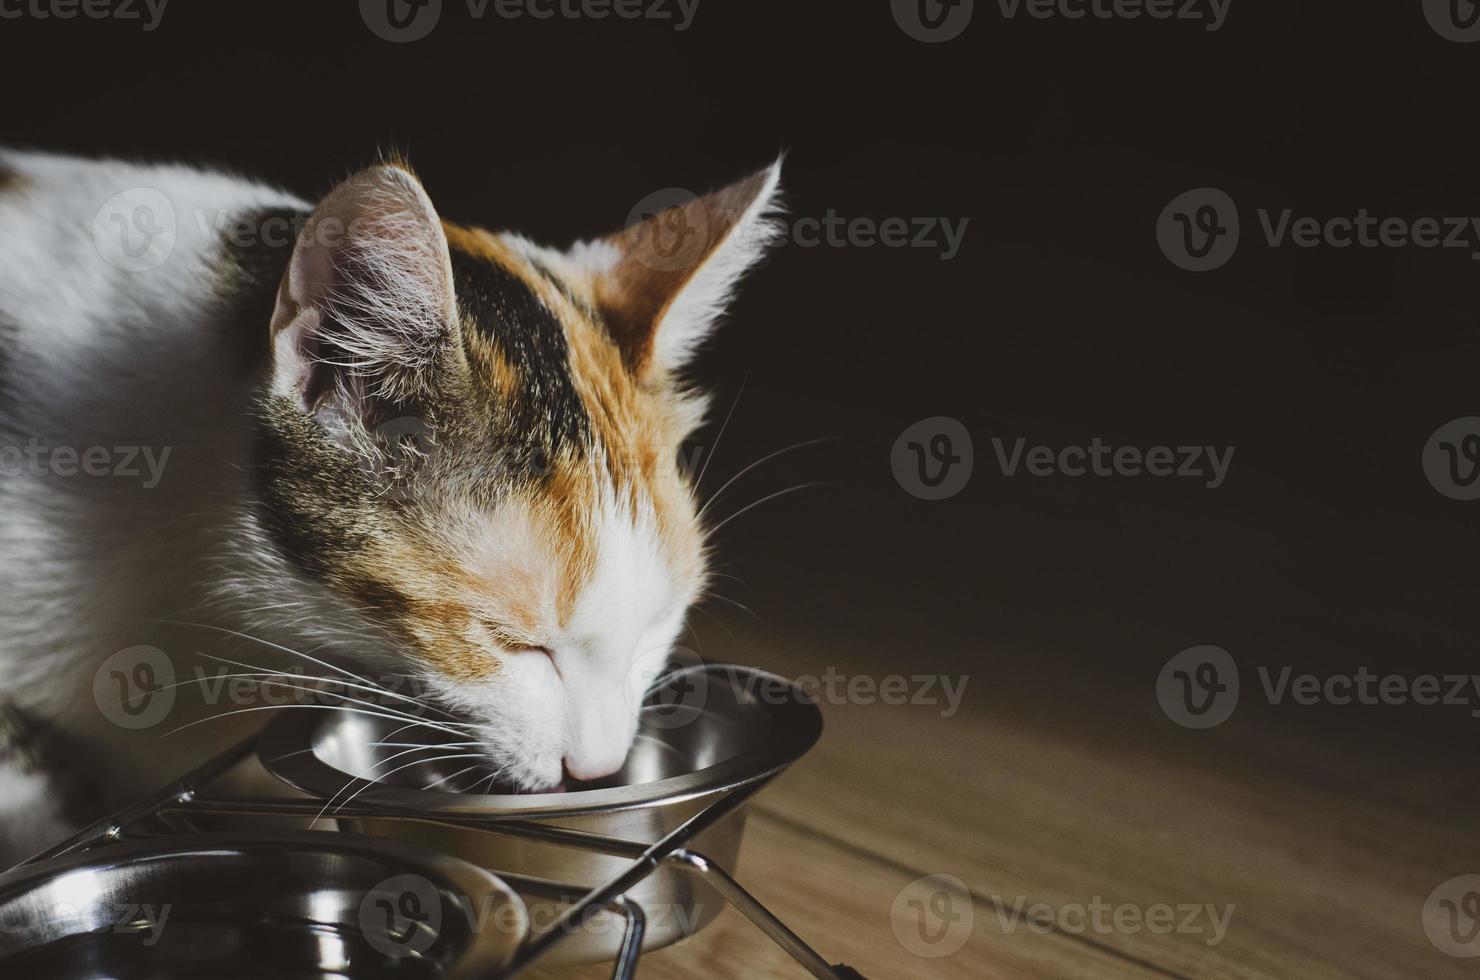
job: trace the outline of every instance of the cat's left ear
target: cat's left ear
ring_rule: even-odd
[[[432,369],[452,331],[456,313],[448,244],[440,220],[419,181],[405,168],[388,164],[368,168],[337,186],[319,204],[301,232],[279,291],[271,326],[274,366],[273,391],[295,400],[311,416],[340,411],[363,419],[373,417],[380,403],[412,400],[428,388]]]
[[[589,275],[596,304],[629,369],[643,381],[662,381],[681,369],[712,330],[742,277],[779,237],[779,228],[770,215],[779,208],[780,158],[769,167],[726,188],[698,198],[685,195],[637,215],[637,220],[621,233],[573,248],[570,258]]]

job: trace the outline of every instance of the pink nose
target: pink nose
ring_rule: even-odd
[[[613,758],[586,757],[580,758],[568,755],[564,759],[565,771],[570,778],[579,781],[587,781],[599,779],[617,772],[622,766],[625,757],[620,756]]]

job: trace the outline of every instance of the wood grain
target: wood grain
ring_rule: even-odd
[[[930,976],[950,980],[974,978],[1085,978],[1140,978],[1158,975],[1110,955],[1055,935],[1041,935],[1026,929],[1011,938],[989,929],[974,928],[965,946],[948,958],[922,959],[897,941],[890,915],[894,899],[918,876],[759,813],[749,826],[740,876],[755,895],[833,962],[844,961],[873,978]],[[803,978],[809,976],[734,910],[727,910],[711,927],[683,943],[645,956],[640,967],[641,977],[678,980],[695,976]],[[598,978],[610,976],[610,966],[595,965],[574,969],[533,970],[529,976],[544,978]],[[977,924],[990,910],[977,907],[973,913]]]
[[[1426,939],[1420,916],[1434,887],[1454,875],[1480,870],[1480,835],[1459,807],[1362,782],[1383,767],[1337,738],[1290,743],[1254,724],[1189,734],[1137,701],[1137,693],[1096,688],[1089,697],[1035,678],[976,677],[958,713],[946,718],[941,705],[825,704],[827,730],[818,747],[757,800],[738,878],[826,957],[848,962],[869,977],[1223,977],[1247,980],[1475,976],[1474,961],[1446,957]],[[738,914],[727,912],[710,929],[687,942],[644,958],[642,976],[800,977],[806,975]],[[926,875],[951,875],[971,889],[971,937],[955,954],[934,960],[916,956],[895,935],[901,891]],[[821,641],[765,664],[796,676],[842,662],[866,673],[871,661],[856,650],[830,650]],[[608,967],[539,975],[605,977]],[[1147,914],[1170,916],[1149,928]],[[1208,906],[1227,926],[1215,929]]]

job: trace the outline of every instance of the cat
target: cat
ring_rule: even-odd
[[[514,788],[534,791],[615,772],[633,743],[643,683],[666,660],[706,579],[705,529],[678,447],[702,422],[707,402],[682,376],[742,279],[775,240],[781,161],[707,197],[686,196],[623,231],[561,250],[443,220],[408,164],[389,158],[341,182],[315,205],[274,187],[221,172],[0,149],[0,755],[0,868],[186,771],[273,715],[259,702],[206,704],[187,663],[283,670],[295,663],[319,678],[371,670],[417,682],[390,707],[435,705]],[[166,688],[179,696],[164,723],[139,724],[117,711]],[[124,681],[149,665],[133,694]]]

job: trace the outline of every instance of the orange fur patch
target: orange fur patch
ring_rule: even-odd
[[[352,565],[339,569],[342,589],[391,614],[394,628],[441,672],[456,680],[473,682],[500,669],[494,646],[538,645],[568,620],[597,566],[602,502],[612,496],[631,515],[652,512],[663,549],[679,583],[697,584],[703,573],[702,536],[690,490],[677,468],[677,452],[695,412],[679,392],[642,383],[634,374],[617,343],[581,300],[594,292],[592,283],[553,283],[513,243],[486,231],[443,223],[450,246],[484,261],[496,263],[527,285],[559,321],[565,336],[572,383],[590,419],[594,448],[565,450],[552,460],[548,478],[495,507],[513,507],[549,566],[533,569],[513,565],[474,569],[447,539],[467,530],[435,526],[437,522],[374,539]],[[485,325],[483,330],[463,330],[469,369],[487,384],[494,398],[515,396],[522,381],[486,334],[498,325]]]

